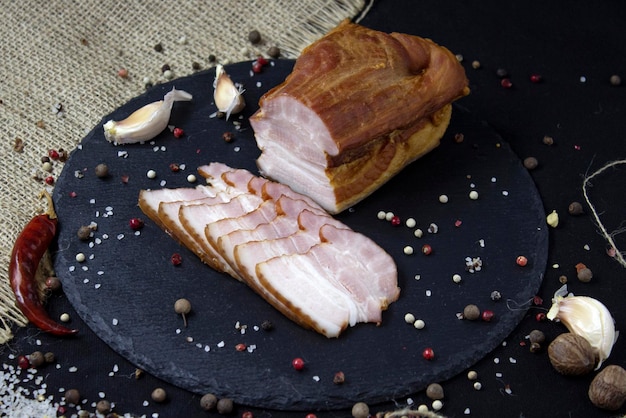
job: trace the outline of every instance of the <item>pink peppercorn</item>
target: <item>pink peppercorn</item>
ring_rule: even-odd
[[[541,75],[539,74],[532,74],[530,77],[530,81],[534,83],[539,83],[543,81],[543,79]]]
[[[484,310],[481,315],[481,319],[486,322],[490,322],[494,317],[495,315],[493,311],[489,310]]]
[[[391,224],[394,226],[399,226],[401,224],[401,220],[399,216],[393,216],[391,220]]]
[[[172,265],[177,266],[181,265],[182,263],[182,256],[179,254],[178,253],[174,253],[171,257],[171,261]]]
[[[426,244],[422,246],[422,253],[425,255],[430,255],[432,252],[432,247],[428,244]]]
[[[299,358],[294,358],[292,361],[292,367],[296,370],[300,371],[304,369],[305,363],[303,359],[298,357]]]
[[[18,358],[18,367],[22,369],[26,369],[30,368],[31,365],[29,360],[27,356],[23,355],[20,355]]]
[[[501,81],[501,86],[508,89],[511,88],[512,88],[513,84],[511,80],[508,78],[503,78]]]
[[[434,359],[435,353],[434,355],[434,351],[432,348],[428,347],[423,350],[422,355],[424,359],[429,360],[429,361]]]
[[[262,71],[263,65],[261,64],[257,61],[252,66],[252,71],[255,73],[259,73]]]
[[[54,177],[50,176],[47,176],[45,179],[45,183],[49,185],[53,185],[54,183]]]
[[[53,160],[58,160],[60,156],[58,151],[53,149],[50,149],[48,152],[48,156]]]
[[[128,70],[124,68],[122,68],[118,70],[118,76],[125,79],[128,78],[129,74]]]
[[[516,258],[516,264],[519,266],[523,267],[527,265],[528,261],[528,259],[524,256],[521,255]]]
[[[175,138],[181,138],[184,134],[184,130],[181,128],[176,127],[176,128],[173,129],[173,134]]]
[[[130,228],[134,230],[138,230],[142,228],[144,225],[144,223],[142,219],[136,217],[130,219],[129,224]]]

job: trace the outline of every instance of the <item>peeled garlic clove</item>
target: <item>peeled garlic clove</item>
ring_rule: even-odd
[[[142,107],[134,112],[125,119],[121,121],[116,121],[110,120],[103,125],[105,137],[108,141],[117,144],[125,144],[136,143],[146,141],[154,138],[166,128],[170,118],[172,106],[175,101],[187,101],[192,100],[192,95],[182,90],[173,89],[165,95],[163,100],[151,103]]]
[[[559,223],[559,216],[555,209],[549,214],[547,215],[546,220],[547,224],[553,228],[557,227]]]
[[[558,320],[564,324],[570,332],[574,333],[583,337],[588,340],[595,352],[598,359],[596,370],[600,368],[602,364],[609,356],[619,333],[615,329],[614,320],[606,306],[599,301],[593,298],[585,296],[575,296],[567,293],[567,286],[565,285],[556,291],[553,300],[553,304],[546,317],[551,320]]]
[[[222,65],[218,65],[216,68],[216,74],[214,82],[214,101],[219,111],[225,113],[227,119],[233,114],[240,112],[245,106],[245,101],[242,95],[244,91],[241,87],[236,86],[225,71]]]

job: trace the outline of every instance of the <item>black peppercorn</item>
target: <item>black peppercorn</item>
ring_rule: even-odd
[[[584,211],[581,203],[575,201],[575,202],[570,203],[569,207],[568,208],[568,213],[571,215],[581,215]]]
[[[216,60],[216,56],[214,54],[210,54],[208,57],[208,61],[211,63],[214,63]]]
[[[107,177],[109,173],[108,166],[103,163],[99,163],[95,168],[95,173],[98,178],[105,178]]]
[[[161,72],[163,73],[167,71],[171,70],[171,68],[169,64],[164,64],[161,68]]]
[[[194,70],[198,70],[200,69],[200,65],[199,63],[194,61],[193,63],[192,61],[192,69]]]
[[[270,57],[275,59],[280,57],[280,55],[281,53],[279,48],[275,46],[273,46],[269,48],[267,52]]]
[[[163,51],[163,47],[161,43],[157,43],[154,47],[154,50],[157,52],[161,52]]]
[[[273,329],[273,325],[271,321],[267,320],[264,320],[261,325],[261,328],[266,331],[272,330]]]
[[[253,30],[249,32],[248,36],[248,40],[253,44],[257,44],[261,42],[261,35],[259,31],[257,30]]]

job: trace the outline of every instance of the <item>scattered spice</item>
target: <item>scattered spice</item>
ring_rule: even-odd
[[[298,357],[292,360],[292,366],[295,370],[300,371],[304,369],[305,365],[305,363],[303,359]]]
[[[472,61],[471,65],[473,69],[479,69],[481,68],[481,64],[480,61],[476,60],[475,60],[473,61]]]
[[[218,400],[216,407],[217,408],[217,412],[224,415],[229,414],[232,412],[234,407],[232,399],[228,398],[223,398]]]
[[[129,72],[126,68],[122,68],[118,70],[118,73],[117,73],[120,78],[127,79],[129,76]]]
[[[184,134],[184,130],[181,128],[178,127],[174,128],[172,132],[173,132],[174,137],[178,139],[182,137]]]
[[[369,416],[369,407],[366,403],[362,402],[358,402],[353,405],[351,412],[353,417],[356,418],[368,418]]]
[[[458,143],[462,143],[464,140],[464,134],[462,133],[456,133],[454,136],[454,142]]]
[[[622,82],[621,77],[618,75],[614,74],[613,76],[612,74],[609,80],[611,85],[614,86],[620,86]]]
[[[505,89],[509,89],[513,87],[513,85],[512,81],[508,78],[503,78],[501,81],[501,86],[505,88]]]
[[[440,384],[436,383],[433,383],[429,384],[426,390],[426,395],[429,399],[434,400],[440,400],[444,398],[444,392],[443,388]]]
[[[154,50],[157,52],[161,52],[163,51],[163,47],[161,43],[160,42],[154,45]]]
[[[337,385],[342,384],[345,382],[345,376],[344,372],[340,371],[336,372],[333,378],[333,383]]]
[[[15,152],[22,153],[25,145],[22,139],[16,137],[14,141],[13,149]]]
[[[495,315],[495,314],[493,311],[489,310],[484,310],[481,315],[481,319],[486,322],[490,322],[494,319]]]
[[[109,176],[109,170],[107,165],[103,163],[99,163],[95,168],[95,173],[98,178],[105,178]]]
[[[231,132],[225,132],[222,134],[222,138],[225,142],[229,143],[232,142],[234,138],[234,134]]]
[[[107,400],[103,399],[99,401],[98,401],[96,405],[96,411],[101,414],[108,414],[111,410],[111,403]]]
[[[257,30],[253,30],[248,33],[248,40],[254,45],[258,44],[261,42],[262,38],[260,32]]]
[[[163,402],[167,399],[167,395],[166,391],[162,388],[155,388],[151,394],[151,396],[152,400],[158,403],[162,403]]]
[[[546,145],[550,146],[554,144],[554,140],[553,137],[546,135],[543,138],[542,142]]]
[[[499,68],[496,70],[496,74],[498,78],[504,78],[508,76],[509,74],[507,70],[503,68]]]
[[[544,333],[540,330],[534,329],[529,334],[529,341],[532,343],[536,343],[540,344],[544,343],[546,338]]]
[[[424,244],[422,247],[422,252],[424,255],[428,255],[432,254],[432,247],[428,244]]]
[[[204,395],[203,395],[200,401],[201,408],[206,411],[209,411],[214,409],[217,405],[218,401],[217,397],[213,394],[212,393],[208,393]]]
[[[267,54],[272,58],[276,59],[280,57],[281,53],[280,49],[278,47],[274,46],[273,46],[268,49]]]
[[[66,402],[76,405],[80,402],[80,394],[78,390],[76,389],[70,389],[66,391],[64,395]]]
[[[433,360],[435,356],[434,350],[432,348],[428,347],[429,348],[425,348],[422,353],[422,357],[427,360]]]
[[[583,205],[579,202],[575,201],[571,203],[570,203],[568,207],[568,213],[571,215],[575,216],[580,215],[584,213]]]
[[[174,309],[176,313],[181,315],[183,319],[184,327],[187,327],[187,317],[186,317],[191,311],[191,304],[189,300],[184,298],[177,299],[174,305]]]
[[[480,316],[481,312],[477,305],[473,304],[469,304],[464,308],[463,313],[463,318],[472,321],[477,320]]]
[[[534,157],[528,157],[523,160],[523,164],[526,169],[530,170],[534,170],[538,165],[538,160]]]
[[[531,74],[530,79],[531,82],[534,83],[540,83],[543,81],[543,77],[539,74],[535,73],[536,74]]]
[[[501,298],[502,297],[500,292],[496,290],[495,290],[491,292],[490,297],[492,301],[499,301]]]
[[[28,360],[29,360],[31,366],[36,368],[41,366],[46,363],[44,356],[44,354],[40,351],[35,351],[28,356]]]
[[[144,225],[144,221],[140,218],[136,217],[134,217],[129,220],[129,225],[131,229],[136,231],[142,229]]]
[[[590,282],[593,276],[592,272],[586,265],[582,263],[578,263],[575,267],[576,267],[577,274],[577,278],[582,282],[586,283]]]
[[[182,263],[182,256],[178,253],[174,253],[171,257],[171,261],[172,265],[177,266],[181,265]]]
[[[516,258],[516,264],[519,266],[523,267],[527,265],[528,264],[528,260],[525,256],[521,255]]]

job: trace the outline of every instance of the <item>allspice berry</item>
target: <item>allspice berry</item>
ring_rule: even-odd
[[[167,396],[166,391],[162,388],[157,388],[155,389],[154,389],[151,395],[152,400],[158,403],[166,402]]]
[[[36,368],[41,366],[46,362],[44,356],[44,354],[40,351],[35,351],[28,356],[31,366],[35,367]]]
[[[529,336],[529,340],[531,343],[535,343],[542,344],[545,340],[545,335],[542,331],[535,329],[530,332]]]
[[[523,164],[526,169],[531,170],[537,168],[538,164],[538,160],[534,157],[528,157],[524,159]]]
[[[469,304],[464,308],[463,313],[463,318],[469,320],[473,321],[478,319],[480,316],[480,310],[477,305],[473,304]]]
[[[221,414],[229,414],[233,411],[233,407],[234,407],[232,399],[228,398],[221,398],[217,403],[217,412]]]
[[[70,389],[65,392],[64,397],[66,402],[72,404],[77,405],[80,401],[80,394],[78,390],[76,389]]]
[[[353,405],[352,410],[352,416],[355,418],[367,418],[369,415],[369,407],[366,403],[362,402],[358,402]]]
[[[568,207],[568,213],[571,215],[575,216],[583,214],[584,210],[582,204],[579,202],[575,201],[571,203],[570,203]]]
[[[201,406],[203,410],[208,411],[212,410],[217,407],[216,406],[218,402],[217,398],[214,394],[210,393],[206,393],[208,394],[203,395],[200,401]]]
[[[107,165],[103,163],[99,163],[95,168],[95,173],[98,178],[104,178],[108,177],[109,174],[109,170]]]
[[[111,410],[111,406],[110,402],[104,399],[101,399],[96,405],[96,411],[101,414],[106,414],[110,412]]]
[[[248,36],[248,40],[253,44],[257,44],[261,42],[262,38],[260,32],[257,30],[253,30],[249,32]]]
[[[436,383],[432,383],[427,387],[426,391],[426,395],[429,399],[434,400],[440,400],[444,398],[444,392],[443,388],[440,384]]]
[[[620,366],[614,365],[609,365],[596,375],[589,387],[588,394],[590,401],[597,407],[613,411],[620,409],[626,400],[626,370]]]
[[[595,365],[595,355],[593,349],[588,341],[582,336],[570,332],[561,334],[554,339],[548,347],[548,353],[550,362],[556,371],[564,375],[569,375],[574,376],[587,374],[593,370]]]

